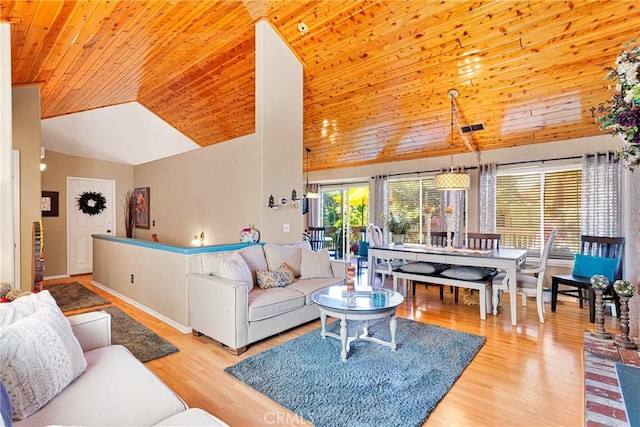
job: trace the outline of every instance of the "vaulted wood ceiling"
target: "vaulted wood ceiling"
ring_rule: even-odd
[[[12,61],[14,85],[41,83],[43,119],[136,100],[203,147],[254,132],[255,79],[254,23],[267,18],[304,64],[304,147],[311,148],[310,171],[443,155],[451,152],[449,88],[457,88],[461,95],[455,100],[462,124],[483,123],[486,129],[467,135],[473,149],[482,150],[599,135],[590,109],[611,96],[602,64],[611,66],[624,45],[639,35],[640,5],[637,0],[569,1],[417,1],[334,1],[22,1],[0,0],[0,20],[12,22]],[[468,151],[461,137],[455,133],[453,153]],[[307,24],[309,32],[303,36],[298,29],[299,22]]]

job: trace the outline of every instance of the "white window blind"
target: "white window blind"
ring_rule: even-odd
[[[440,197],[439,192],[435,189],[434,178],[413,178],[415,179],[395,180],[389,181],[389,212],[395,215],[402,215],[407,217],[412,225],[412,229],[405,237],[405,242],[412,243],[423,243],[424,235],[426,231],[426,224],[424,224],[424,207],[427,203],[438,210],[432,216],[432,231],[440,230],[440,219],[439,215]]]
[[[526,248],[531,256],[539,256],[543,243],[555,225],[560,228],[550,257],[570,259],[579,249],[581,229],[581,169],[567,170],[530,173],[498,174],[496,182],[496,231],[502,235],[500,246],[507,248]]]

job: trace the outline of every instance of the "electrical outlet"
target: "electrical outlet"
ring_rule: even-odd
[[[131,279],[130,277],[131,284],[134,284],[134,274],[131,274]]]
[[[283,232],[290,232],[290,224],[283,224]]]

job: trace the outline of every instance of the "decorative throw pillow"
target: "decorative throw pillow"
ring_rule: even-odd
[[[495,270],[493,269],[481,267],[465,266],[456,266],[445,270],[440,273],[441,276],[447,277],[453,279],[463,280],[470,281],[481,281],[487,279],[494,274],[495,274]]]
[[[225,278],[227,279],[246,283],[248,292],[252,291],[254,284],[252,274],[247,264],[242,256],[236,251],[227,259],[222,261],[219,270],[219,277]]]
[[[55,396],[86,369],[87,363],[79,343],[73,333],[69,322],[58,308],[44,307],[33,314],[14,323],[0,328],[0,358],[2,365],[0,372],[0,380],[4,383],[10,398],[14,419],[22,420],[35,412]]]
[[[292,270],[294,274],[294,277],[300,277],[301,254],[302,247],[311,250],[310,242],[306,241],[302,241],[291,245],[269,244],[265,244],[263,247],[267,263],[268,269],[273,271],[277,269],[282,263],[286,263]]]
[[[9,325],[15,322],[31,315],[41,308],[47,307],[51,307],[55,309],[59,309],[57,303],[48,290],[45,290],[38,293],[31,293],[27,296],[15,300],[10,303],[0,304],[0,327]]]
[[[266,289],[286,286],[293,282],[294,278],[293,273],[286,263],[282,263],[278,269],[273,271],[263,270],[257,270],[256,273],[258,286],[263,289]]]
[[[428,275],[432,274],[436,274],[442,271],[449,266],[445,264],[434,263],[426,262],[411,262],[403,265],[399,267],[399,270],[409,273],[422,274]]]
[[[204,253],[195,255],[191,259],[191,272],[195,274],[213,275],[217,275],[219,271],[221,262],[229,256],[228,252],[216,252],[212,253]]]
[[[247,264],[251,272],[254,283],[257,283],[256,272],[258,269],[262,270],[266,270],[268,269],[264,251],[261,245],[253,245],[239,250],[239,253],[243,258]]]
[[[325,248],[315,252],[311,250],[303,248],[301,254],[301,260],[300,275],[302,279],[323,278],[330,278],[334,277],[331,265],[328,248]]]
[[[609,258],[601,257],[579,254],[575,254],[574,262],[573,275],[577,276],[590,277],[597,274],[604,275],[608,279],[610,283],[613,283],[615,279],[615,273],[618,267],[618,258]]]

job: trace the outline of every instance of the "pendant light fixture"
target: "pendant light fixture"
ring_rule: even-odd
[[[309,148],[305,148],[306,154],[306,179],[305,192],[304,197],[308,199],[317,199],[319,198],[319,194],[315,192],[311,191],[311,190],[309,186],[309,154],[312,150]]]
[[[458,90],[454,89],[450,89],[447,94],[450,98],[451,102],[451,150],[450,171],[438,174],[435,177],[435,185],[437,190],[442,191],[457,191],[468,190],[470,186],[470,176],[468,173],[454,172],[453,167],[454,130],[454,125],[455,107],[454,100],[459,94]]]

